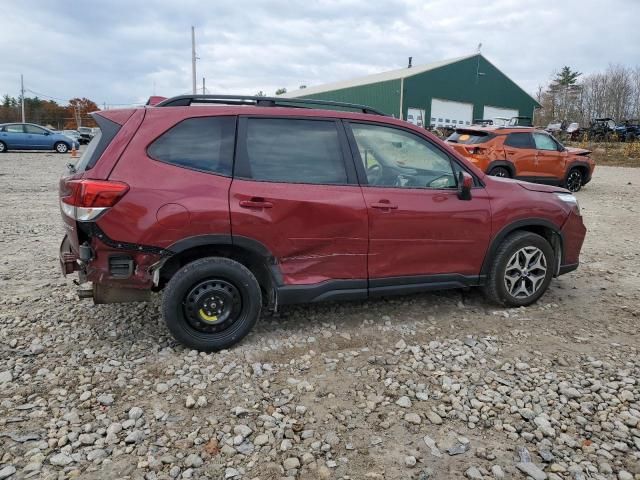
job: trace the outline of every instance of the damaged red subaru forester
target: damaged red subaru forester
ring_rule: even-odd
[[[101,128],[76,165],[60,180],[60,202],[66,233],[59,253],[64,274],[78,272],[80,283],[92,282],[92,287],[78,292],[100,303],[149,300],[152,291],[163,290],[162,315],[175,339],[191,348],[210,352],[231,346],[247,335],[258,319],[262,308],[275,309],[278,305],[334,300],[350,300],[439,289],[480,286],[491,301],[507,306],[529,305],[541,297],[554,277],[576,269],[586,231],[575,196],[565,189],[488,176],[425,130],[363,106],[311,100],[233,96],[186,96],[174,97],[142,108],[102,111],[92,114]]]

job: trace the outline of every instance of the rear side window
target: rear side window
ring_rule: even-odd
[[[241,174],[256,180],[278,182],[318,184],[347,184],[347,175],[336,125],[333,121],[286,119],[267,119],[251,118],[247,120],[245,153],[248,171]]]
[[[534,148],[533,140],[530,133],[510,133],[503,144],[511,147],[527,149],[528,148]]]
[[[457,130],[451,135],[447,139],[447,141],[452,143],[467,144],[480,144],[486,142],[494,136],[487,132]]]
[[[229,176],[232,172],[236,117],[200,117],[187,119],[179,123],[163,134],[148,147],[147,152],[150,157],[156,160],[182,167]]]

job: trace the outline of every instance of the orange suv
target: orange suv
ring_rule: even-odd
[[[590,150],[565,147],[547,132],[530,127],[513,127],[473,126],[456,130],[447,140],[448,144],[486,173],[493,176],[515,178],[531,182],[562,186],[573,192],[577,192],[590,181],[596,164],[589,156]]]

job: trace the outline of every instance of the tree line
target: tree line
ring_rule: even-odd
[[[536,124],[545,126],[549,123],[557,121],[578,122],[582,127],[587,127],[594,118],[611,117],[618,123],[628,119],[640,119],[640,66],[630,67],[619,65],[609,65],[605,71],[586,75],[574,70],[567,66],[563,67],[546,87],[539,87],[536,97],[542,108],[536,111]]]
[[[80,126],[96,127],[96,123],[88,113],[99,109],[96,103],[86,98],[74,98],[69,100],[68,105],[61,105],[53,100],[44,100],[37,97],[24,97],[25,118],[26,122],[50,127],[57,130],[68,129],[76,129]],[[0,103],[0,123],[21,122],[21,97],[12,97],[5,94]]]

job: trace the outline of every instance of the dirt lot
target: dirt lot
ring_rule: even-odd
[[[74,284],[58,274],[57,251],[62,232],[57,203],[57,180],[69,157],[42,153],[0,154],[0,365],[0,478],[97,478],[328,479],[402,479],[485,478],[583,479],[596,478],[640,479],[640,370],[638,325],[640,312],[640,169],[599,167],[592,182],[578,195],[589,231],[578,271],[555,280],[541,302],[530,308],[503,310],[487,304],[477,291],[454,291],[356,303],[295,307],[262,319],[257,329],[234,350],[208,355],[183,349],[170,338],[160,318],[157,297],[151,304],[97,306],[76,300]]]

